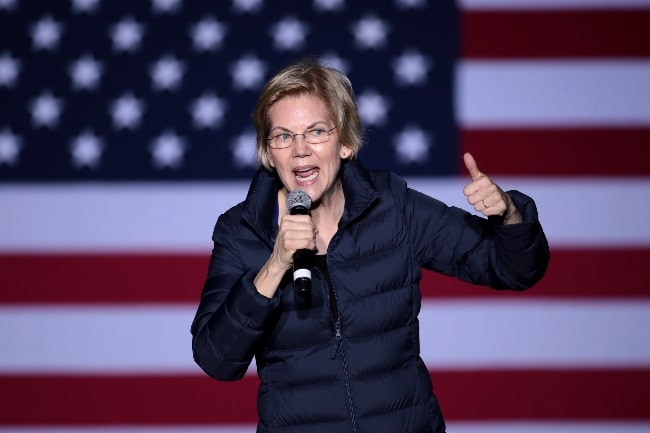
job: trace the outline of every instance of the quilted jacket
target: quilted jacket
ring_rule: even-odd
[[[422,267],[496,289],[522,290],[531,287],[544,275],[549,257],[548,245],[538,219],[534,201],[517,191],[507,192],[522,214],[523,224],[501,226],[408,188],[406,182],[390,172],[365,170],[359,162],[345,162],[340,171],[346,203],[337,233],[331,240],[326,257],[329,276],[316,269],[312,273],[312,294],[310,300],[295,293],[289,271],[272,300],[257,293],[252,280],[271,254],[277,230],[277,191],[280,186],[276,175],[260,168],[252,183],[246,200],[219,216],[213,235],[214,247],[202,296],[191,330],[194,360],[207,374],[220,381],[241,379],[254,357],[261,384],[258,393],[258,433],[384,433],[418,433],[445,432],[445,426],[427,368],[420,357],[420,334],[418,315],[421,305],[420,283]]]

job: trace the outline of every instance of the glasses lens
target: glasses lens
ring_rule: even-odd
[[[328,140],[329,136],[329,132],[325,130],[319,129],[315,129],[307,132],[306,134],[306,138],[309,143],[316,144],[322,143]]]
[[[268,140],[270,147],[280,149],[290,147],[297,138],[297,136],[304,136],[306,142],[313,144],[319,144],[328,141],[330,133],[336,128],[332,128],[331,130],[316,129],[310,130],[302,134],[296,134],[284,133],[269,138]]]
[[[283,134],[274,136],[269,139],[269,143],[272,148],[277,148],[279,149],[289,147],[293,141],[293,137],[289,134]]]

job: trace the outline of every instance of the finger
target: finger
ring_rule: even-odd
[[[290,241],[292,245],[292,249],[300,249],[304,248],[311,249],[315,248],[316,240],[319,231],[318,230],[310,216],[304,215],[286,215],[282,217],[280,225],[280,230],[284,235],[285,240]],[[296,245],[296,241],[301,244]],[[303,244],[307,241],[307,245]]]
[[[482,213],[487,216],[494,215],[502,215],[507,209],[507,203],[504,198],[505,194],[503,194],[497,189],[496,193],[490,195],[481,200],[477,204],[475,207],[476,210]]]
[[[463,156],[464,162],[467,169],[472,178],[473,181],[475,181],[481,177],[482,175],[473,156],[467,151]]]

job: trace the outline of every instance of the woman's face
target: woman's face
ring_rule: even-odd
[[[279,149],[268,147],[270,164],[277,172],[283,184],[288,191],[300,189],[308,193],[313,201],[317,202],[332,192],[336,183],[342,159],[351,155],[351,147],[340,144],[336,128],[324,143],[309,144],[303,135],[296,135],[290,147]],[[316,129],[328,131],[336,126],[333,122],[323,101],[315,96],[303,95],[285,97],[279,100],[270,107],[269,112],[271,130],[270,137],[285,133],[290,134],[302,134],[310,130]]]

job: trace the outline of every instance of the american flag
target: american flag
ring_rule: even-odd
[[[226,383],[210,380],[192,361],[189,330],[208,265],[211,230],[219,214],[244,198],[256,163],[250,113],[263,82],[285,64],[311,54],[351,76],[368,139],[360,158],[367,166],[390,169],[408,178],[411,186],[451,204],[468,208],[461,191],[468,178],[459,155],[470,150],[484,172],[505,189],[516,188],[534,197],[553,252],[548,273],[540,285],[522,294],[495,292],[431,273],[424,274],[421,348],[451,433],[650,432],[650,288],[645,270],[650,260],[650,151],[650,0],[412,0],[368,1],[316,0],[290,2],[255,0],[196,2],[176,0],[137,0],[132,2],[0,0],[0,432],[184,432],[253,433],[256,421],[256,378],[253,367],[241,382]]]

